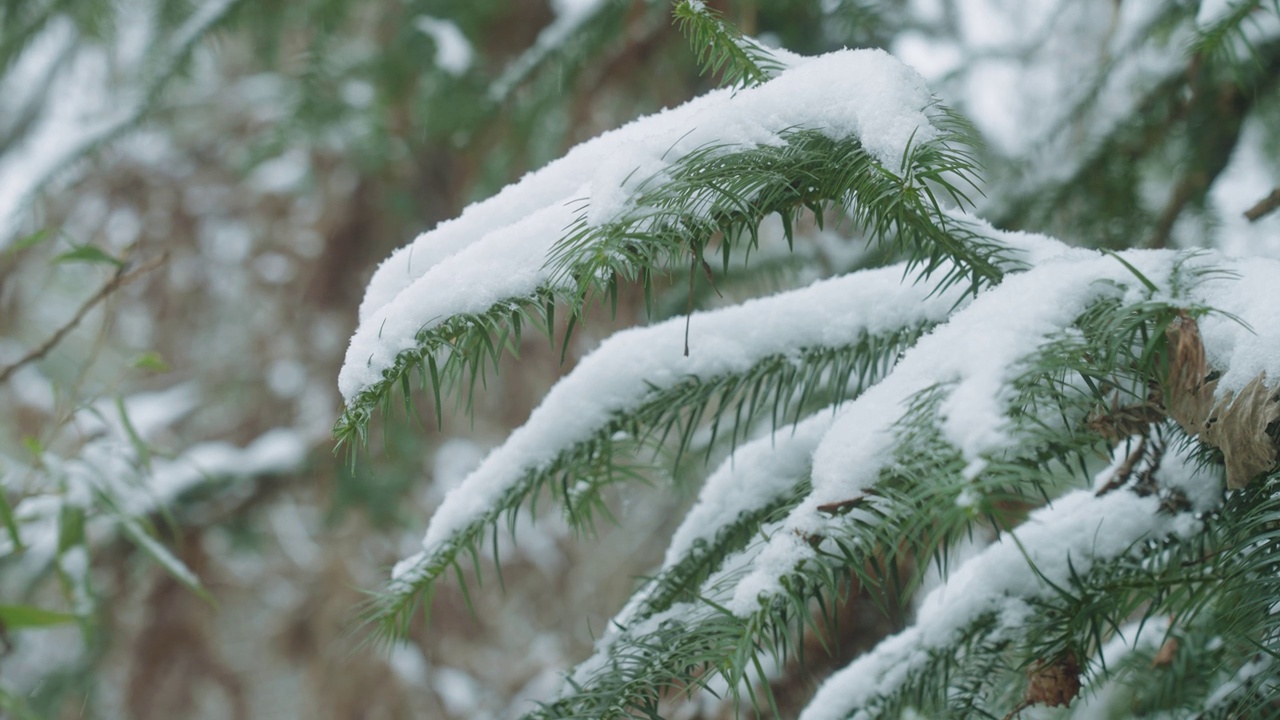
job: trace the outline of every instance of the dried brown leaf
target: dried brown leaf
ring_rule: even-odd
[[[1168,414],[1190,434],[1199,435],[1213,406],[1216,381],[1208,380],[1209,374],[1204,347],[1196,321],[1187,313],[1182,313],[1165,329],[1169,355],[1169,376],[1165,391],[1165,404]]]
[[[1234,489],[1243,487],[1254,477],[1273,468],[1276,460],[1276,444],[1266,429],[1280,418],[1280,397],[1275,388],[1267,388],[1265,374],[1258,374],[1238,393],[1228,392],[1217,402],[1205,423],[1201,438],[1222,450],[1227,468],[1227,486]]]
[[[1265,373],[1255,376],[1239,393],[1229,392],[1215,399],[1218,381],[1206,363],[1204,346],[1195,320],[1183,312],[1166,330],[1170,358],[1169,377],[1165,390],[1165,403],[1168,414],[1190,434],[1221,450],[1226,464],[1228,488],[1241,488],[1255,476],[1274,467],[1277,447],[1267,429],[1280,418],[1280,398],[1275,389],[1267,387]]]
[[[1087,421],[1087,427],[1093,432],[1108,440],[1117,441],[1142,434],[1153,424],[1164,419],[1165,413],[1158,404],[1147,402],[1140,405],[1120,406],[1114,401],[1111,408],[1100,408],[1090,415]]]
[[[1172,664],[1177,654],[1179,647],[1179,642],[1176,637],[1169,636],[1161,646],[1153,658],[1152,663],[1152,667],[1165,667]]]

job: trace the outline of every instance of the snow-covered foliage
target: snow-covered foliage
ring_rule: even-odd
[[[452,489],[427,527],[421,550],[402,560],[369,612],[393,633],[406,628],[416,604],[498,532],[504,518],[550,494],[579,528],[608,506],[605,487],[675,473],[686,455],[721,456],[655,573],[644,581],[555,699],[530,712],[530,717],[654,717],[712,684],[768,707],[772,675],[851,588],[908,595],[932,563],[943,573],[902,631],[885,639],[822,685],[801,718],[1012,716],[1033,705],[1085,707],[1123,683],[1166,672],[1197,679],[1127,699],[1133,709],[1178,712],[1208,706],[1232,713],[1271,702],[1276,680],[1258,654],[1280,651],[1280,626],[1266,598],[1274,585],[1275,466],[1280,415],[1280,262],[1176,247],[1175,218],[1209,183],[1190,171],[1175,181],[1169,213],[1148,218],[1146,249],[1105,250],[1074,247],[1046,236],[997,229],[981,218],[1054,221],[1055,204],[1078,202],[1076,183],[1133,141],[1115,128],[1187,71],[1242,82],[1275,57],[1277,7],[1257,2],[1224,7],[1119,3],[1105,52],[1116,56],[1080,86],[1037,88],[1069,99],[1045,126],[1003,135],[994,155],[1026,156],[1025,168],[1004,164],[989,186],[980,181],[975,131],[931,93],[920,73],[881,50],[841,50],[809,59],[742,37],[701,2],[684,1],[675,12],[708,68],[722,70],[730,85],[595,138],[414,240],[382,263],[369,284],[338,384],[347,403],[337,434],[358,445],[379,406],[389,410],[417,377],[438,406],[450,393],[470,393],[532,322],[558,342],[556,308],[569,316],[563,348],[593,302],[616,305],[632,283],[649,297],[671,282],[693,302],[698,281],[715,285],[731,278],[731,257],[804,242],[803,224],[843,223],[870,247],[863,264],[898,259],[778,294],[623,331],[606,340],[551,389],[529,419]],[[1018,83],[1033,82],[1052,52],[1030,43]],[[933,63],[981,82],[982,58]],[[596,3],[563,3],[559,23],[579,22]],[[964,538],[988,540],[955,565],[949,553]],[[1069,122],[1080,128],[1070,156],[1054,141]],[[1115,643],[1160,649],[1144,666]],[[981,94],[969,95],[979,131],[990,132]],[[782,238],[760,230],[769,217],[780,218]],[[1230,122],[1256,123],[1247,103]],[[1135,98],[1122,87],[1156,88]],[[1075,18],[1067,3],[1053,21]]]

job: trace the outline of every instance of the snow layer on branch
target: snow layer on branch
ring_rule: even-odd
[[[928,663],[930,651],[948,648],[958,642],[966,628],[984,616],[994,616],[999,627],[1021,626],[1032,609],[1027,601],[1054,593],[1049,583],[1067,587],[1073,574],[1086,574],[1098,563],[1121,557],[1141,541],[1174,535],[1187,536],[1199,530],[1201,523],[1188,514],[1172,515],[1159,512],[1159,498],[1117,491],[1098,498],[1091,491],[1076,491],[1033,513],[1023,525],[960,567],[944,585],[927,596],[920,609],[914,626],[881,642],[876,648],[827,680],[801,715],[801,720],[840,720],[872,717],[863,708],[877,697],[893,692]]]
[[[1228,392],[1238,392],[1260,374],[1266,374],[1268,386],[1274,387],[1280,380],[1280,283],[1275,282],[1280,273],[1280,261],[1258,258],[1251,258],[1219,264],[1230,275],[1202,283],[1195,294],[1198,301],[1218,311],[1198,320],[1209,366],[1223,372],[1216,390],[1219,397]]]
[[[834,408],[829,408],[805,419],[789,431],[771,432],[738,448],[707,479],[696,501],[674,534],[668,546],[660,572],[668,570],[685,558],[699,541],[709,541],[743,514],[765,506],[780,498],[808,473],[812,454],[834,419]],[[654,587],[652,582],[632,597],[610,625],[609,633],[620,627],[628,627],[639,610],[648,600]]]
[[[756,560],[756,570],[740,584],[730,608],[743,616],[757,609],[760,595],[780,591],[779,579],[814,552],[800,534],[821,532],[830,519],[816,507],[856,497],[878,480],[880,471],[892,460],[894,425],[914,395],[936,385],[949,385],[949,393],[941,408],[941,433],[979,473],[986,458],[1009,446],[1015,439],[1007,432],[1005,410],[1019,366],[1050,335],[1068,326],[1091,302],[1112,291],[1108,281],[1129,287],[1123,302],[1134,302],[1142,298],[1143,287],[1121,262],[1086,250],[1067,250],[1053,258],[1033,260],[1034,268],[987,292],[909,350],[888,377],[848,404],[814,454],[813,493],[800,504],[786,522],[787,532],[779,532]],[[1218,395],[1239,390],[1262,373],[1273,387],[1280,376],[1280,289],[1275,282],[1280,263],[1272,260],[1225,261],[1214,255],[1185,260],[1226,271],[1226,275],[1203,280],[1184,298],[1155,297],[1185,304],[1197,303],[1220,311],[1199,320],[1209,366],[1224,372],[1218,384]],[[1121,255],[1159,287],[1165,287],[1176,256],[1171,252],[1133,251]]]
[[[821,533],[831,519],[816,508],[857,497],[878,480],[881,471],[891,462],[895,444],[894,427],[912,398],[934,386],[947,386],[948,393],[940,408],[942,436],[979,472],[986,456],[1010,445],[1015,439],[1007,432],[1005,412],[1021,362],[1034,353],[1047,337],[1067,327],[1097,298],[1115,292],[1113,283],[1128,288],[1124,302],[1144,300],[1144,288],[1120,261],[1091,251],[1075,249],[1046,260],[1036,260],[1031,270],[1008,277],[1001,285],[987,291],[910,349],[886,378],[847,405],[814,454],[813,491],[786,520],[787,531],[777,533],[757,560],[757,569],[741,583],[729,608],[743,617],[758,609],[761,596],[781,591],[780,578],[815,552],[803,536]],[[1174,252],[1129,252],[1123,257],[1159,286],[1166,285],[1175,257]]]
[[[959,286],[932,296],[929,285],[903,283],[905,266],[897,265],[818,282],[808,287],[710,312],[696,313],[689,318],[690,356],[684,356],[685,318],[676,318],[657,325],[620,332],[611,337],[552,388],[528,421],[487,457],[459,487],[450,492],[432,520],[423,543],[428,552],[477,519],[528,472],[546,466],[567,446],[589,439],[617,413],[634,409],[656,388],[670,387],[689,377],[708,378],[743,372],[765,356],[795,352],[806,347],[837,347],[856,342],[863,333],[882,334],[920,323],[940,321],[962,298]]]
[[[767,505],[791,488],[810,465],[813,452],[830,427],[834,418],[834,409],[828,409],[806,419],[781,436],[771,433],[737,449],[706,481],[696,502],[672,537],[665,555],[663,568],[670,567],[686,556],[696,542],[713,538],[719,530],[733,522],[744,512]]]
[[[585,200],[590,225],[599,225],[619,219],[636,185],[662,173],[689,153],[712,145],[730,150],[782,144],[785,131],[814,128],[838,140],[856,136],[871,155],[891,169],[897,169],[909,144],[931,141],[939,135],[924,113],[933,100],[918,74],[880,50],[844,50],[802,62],[757,88],[716,90],[674,109],[640,119],[578,146],[563,157],[419,237],[387,258],[372,278],[360,309],[361,324],[353,338],[338,383],[347,401],[378,380],[400,352],[414,347],[417,332],[451,315],[480,311],[503,299],[526,296],[550,280],[551,270],[543,265],[548,252],[578,217]]]

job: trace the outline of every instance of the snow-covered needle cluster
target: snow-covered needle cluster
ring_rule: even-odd
[[[621,332],[603,342],[548,393],[540,406],[451,493],[429,523],[421,551],[401,561],[371,613],[395,632],[444,575],[475,557],[504,521],[548,492],[582,528],[605,506],[608,485],[654,477],[651,465],[686,456],[719,457],[655,573],[643,582],[556,699],[530,713],[535,717],[655,717],[710,689],[767,708],[770,683],[807,633],[828,634],[827,618],[850,590],[906,598],[936,568],[903,628],[829,678],[800,717],[1003,717],[1039,704],[1091,718],[1129,710],[1236,714],[1273,706],[1280,627],[1274,611],[1277,501],[1272,485],[1280,411],[1280,263],[1200,251],[1079,249],[1044,236],[998,230],[971,212],[970,196],[981,183],[965,123],[935,99],[917,73],[881,50],[846,50],[812,58],[774,51],[741,36],[698,2],[683,2],[676,13],[708,68],[723,72],[730,85],[592,140],[415,240],[385,261],[369,285],[339,383],[348,405],[337,431],[346,442],[363,438],[375,410],[409,398],[415,375],[439,404],[449,393],[468,392],[531,323],[554,336],[560,311],[572,332],[589,306],[640,284],[648,296],[676,279],[730,274],[730,256],[803,241],[801,224],[835,220],[893,260],[782,293]],[[777,238],[760,228],[780,219]]]

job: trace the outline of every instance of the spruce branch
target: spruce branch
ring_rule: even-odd
[[[703,74],[719,74],[721,86],[751,86],[760,84],[775,76],[785,68],[786,64],[779,54],[764,47],[755,40],[745,36],[733,26],[723,20],[717,11],[706,6],[702,0],[681,0],[674,8],[675,21],[695,52]]]
[[[842,670],[824,685],[802,717],[808,720],[882,715],[895,707],[914,706],[918,711],[948,714],[974,712],[989,714],[1008,702],[1008,670],[1021,666],[1042,668],[1076,654],[1076,635],[1063,647],[1061,622],[1047,637],[1026,633],[1025,626],[1039,623],[1036,612],[1044,598],[1082,604],[1074,589],[1093,575],[1170,537],[1186,536],[1194,527],[1175,515],[1163,515],[1156,500],[1124,492],[1097,498],[1087,492],[1076,492],[1043,509],[1019,529],[959,568],[951,581],[979,596],[962,603],[947,603],[946,585],[924,601],[915,625]],[[1019,706],[1063,699],[1032,682]],[[1107,543],[1093,546],[1091,537],[1068,534],[1067,527],[1105,527]],[[972,663],[995,671],[957,684],[954,674]],[[1079,617],[1103,623],[1108,630],[1124,616],[1083,612]],[[1021,638],[1043,637],[1047,647],[1028,647]],[[1098,627],[1086,621],[1089,633]],[[1079,691],[1078,679],[1070,696]]]
[[[1230,4],[1225,12],[1209,25],[1198,29],[1189,46],[1189,51],[1194,55],[1222,64],[1234,72],[1247,63],[1242,61],[1241,52],[1246,53],[1248,62],[1259,63],[1259,52],[1248,37],[1248,28],[1258,24],[1260,15],[1268,14],[1280,19],[1280,4],[1273,0],[1240,0]]]
[[[941,290],[961,282],[973,291],[999,281],[1006,267],[1020,267],[1006,246],[969,229],[941,211],[936,192],[963,206],[969,201],[962,187],[976,182],[976,166],[965,147],[971,140],[946,108],[937,108],[932,121],[945,132],[939,139],[910,147],[899,171],[888,170],[864,151],[858,139],[832,140],[820,131],[796,130],[782,134],[786,144],[735,151],[711,145],[689,154],[665,172],[639,181],[629,209],[618,220],[598,226],[590,224],[584,211],[548,260],[559,282],[576,284],[579,297],[590,294],[601,277],[644,282],[651,269],[683,267],[685,254],[695,255],[715,237],[720,237],[721,264],[727,267],[735,246],[758,247],[760,219],[776,213],[781,217],[785,236],[791,240],[797,210],[808,209],[820,218],[828,204],[838,205],[869,236],[909,257],[909,268],[927,278],[942,269]]]
[[[863,150],[857,139],[831,140],[819,131],[795,131],[782,135],[787,144],[738,150],[712,146],[689,153],[664,174],[640,181],[623,218],[600,225],[589,224],[585,208],[546,260],[550,278],[529,296],[507,298],[481,313],[454,316],[426,325],[417,335],[414,347],[399,352],[392,366],[350,400],[334,429],[340,443],[363,442],[375,408],[391,409],[394,392],[404,392],[415,373],[438,399],[452,390],[451,383],[467,377],[473,389],[488,360],[495,365],[504,346],[515,349],[522,325],[541,315],[544,331],[553,327],[556,303],[565,304],[572,328],[595,296],[615,304],[621,282],[643,284],[648,298],[654,277],[687,267],[686,255],[697,257],[714,237],[722,237],[719,252],[726,269],[735,246],[758,247],[760,223],[769,215],[779,214],[787,241],[792,239],[798,210],[806,207],[820,217],[826,204],[838,204],[876,240],[907,255],[909,269],[927,278],[940,274],[935,286],[940,293],[959,283],[973,291],[999,281],[1005,270],[1024,267],[1013,249],[940,208],[938,193],[962,204],[968,200],[962,186],[976,181],[976,166],[963,145],[968,141],[967,129],[948,109],[937,107],[932,119],[944,132],[937,140],[910,146],[900,174],[888,170]]]
[[[546,489],[563,504],[570,521],[581,530],[590,529],[595,513],[603,508],[601,492],[613,483],[644,478],[644,467],[627,464],[644,447],[661,447],[669,437],[674,437],[673,465],[691,448],[697,428],[709,426],[708,454],[723,424],[729,426],[729,443],[734,446],[759,417],[768,417],[772,430],[797,421],[814,400],[838,401],[852,396],[884,374],[894,358],[929,326],[913,325],[878,335],[862,334],[855,343],[837,348],[818,347],[762,356],[741,371],[708,377],[684,376],[665,386],[653,384],[629,406],[613,411],[606,421],[584,438],[557,450],[550,458],[517,470],[522,473],[486,509],[448,534],[445,539],[413,560],[371,605],[367,615],[390,633],[398,632],[418,597],[431,595],[431,585],[465,555],[474,556],[505,515],[511,523],[519,509]]]

